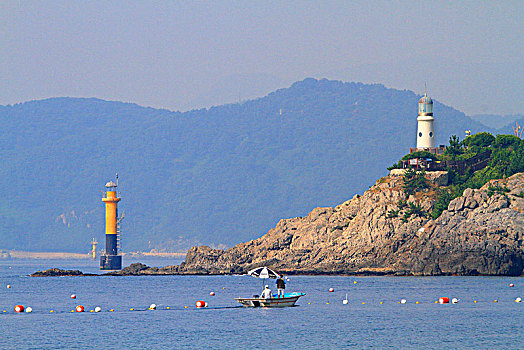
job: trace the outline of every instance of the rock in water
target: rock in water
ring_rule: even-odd
[[[84,275],[81,271],[77,270],[65,270],[56,268],[52,268],[44,271],[38,271],[30,275],[32,277],[44,277],[63,276],[82,276]]]

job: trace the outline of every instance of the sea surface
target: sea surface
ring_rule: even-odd
[[[85,272],[98,272],[97,262],[85,260],[0,260],[0,349],[301,349],[362,349],[524,349],[524,304],[513,301],[518,297],[524,298],[524,277],[359,277],[337,276],[289,276],[287,291],[307,292],[293,308],[271,309],[241,308],[232,298],[260,294],[264,281],[248,276],[196,276],[64,277],[30,278],[29,273],[53,267],[79,269]],[[149,266],[163,266],[180,262],[166,259],[140,259]],[[457,304],[434,304],[442,296],[461,299]],[[15,304],[33,307],[33,313],[15,314]],[[207,302],[208,308],[197,309],[194,303],[199,300]],[[77,305],[84,305],[86,313],[71,313]],[[274,279],[265,281],[275,291]],[[97,305],[103,309],[100,313],[91,312]],[[158,310],[146,310],[153,303],[158,306]],[[347,294],[348,305],[342,304]],[[77,299],[70,299],[71,294],[76,294]],[[125,265],[135,261],[126,260]]]

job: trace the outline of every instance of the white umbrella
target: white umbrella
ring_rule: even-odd
[[[280,278],[281,276],[276,272],[266,267],[259,267],[249,271],[248,274],[255,277],[264,279],[269,278]]]
[[[270,278],[274,279],[282,277],[279,274],[272,270],[266,267],[259,267],[249,271],[248,274],[254,277],[263,279],[263,287],[265,283],[265,279]]]

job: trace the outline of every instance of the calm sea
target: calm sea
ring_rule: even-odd
[[[524,298],[524,278],[494,277],[403,277],[291,276],[286,290],[308,293],[298,301],[299,307],[278,309],[257,309],[239,308],[233,298],[261,293],[262,281],[249,276],[179,276],[30,278],[27,274],[52,267],[77,268],[85,272],[98,272],[96,262],[68,260],[0,260],[0,349],[113,349],[122,348],[145,349],[294,349],[395,348],[418,349],[524,349],[524,303],[513,302],[518,297]],[[460,299],[458,304],[438,305],[433,302],[443,296]],[[168,260],[141,260],[149,266],[164,266],[174,263]],[[16,304],[32,307],[33,313],[15,314],[13,309]],[[196,300],[205,300],[210,307],[204,309],[195,309]],[[70,313],[78,305],[84,305],[86,313]],[[155,311],[145,311],[153,302],[160,308]],[[90,313],[98,305],[104,310],[99,313]],[[347,293],[349,304],[342,305]],[[77,299],[71,299],[70,294],[77,294]],[[269,281],[270,286],[274,289],[274,281]],[[405,298],[406,304],[398,303]]]

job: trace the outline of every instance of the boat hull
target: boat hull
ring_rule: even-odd
[[[305,295],[305,293],[289,293],[291,294],[286,294],[282,297],[279,298],[274,296],[271,298],[236,298],[234,299],[243,305],[243,306],[248,307],[278,308],[283,307],[288,307],[295,306],[295,304],[300,297]]]

